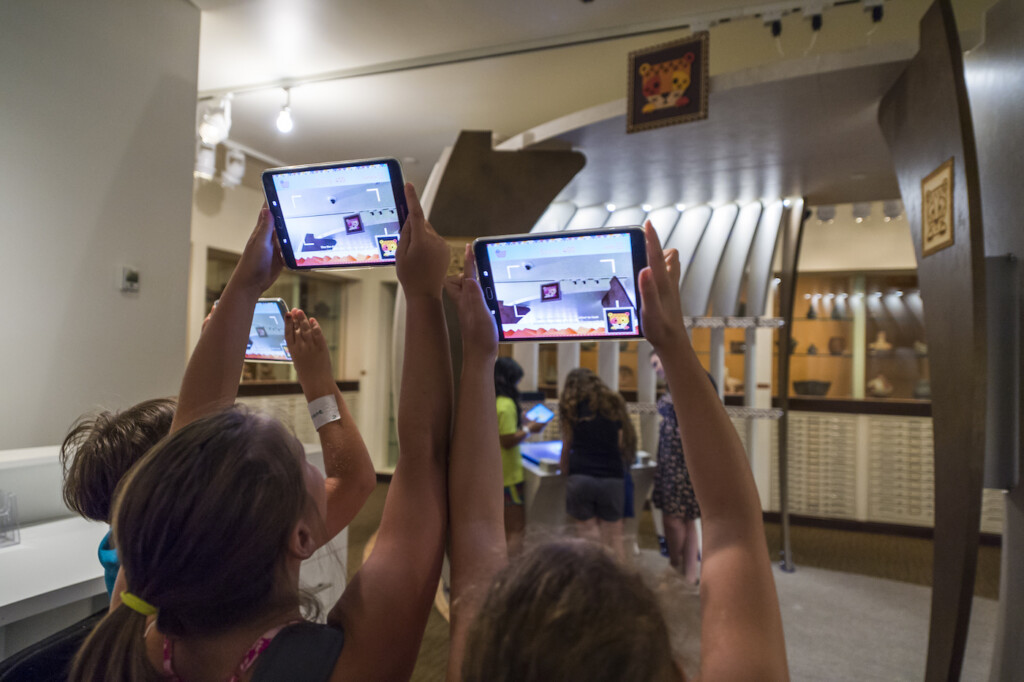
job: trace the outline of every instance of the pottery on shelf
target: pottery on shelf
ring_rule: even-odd
[[[817,319],[817,313],[814,307],[814,303],[810,303],[806,315],[806,319]]]
[[[830,388],[831,382],[827,381],[813,380],[793,381],[793,387],[796,394],[803,396],[825,396]]]
[[[927,356],[928,352],[928,344],[920,340],[913,341],[913,347],[915,354],[919,357],[923,357]]]
[[[886,333],[883,331],[879,331],[877,335],[876,340],[868,345],[869,351],[873,354],[882,354],[891,351],[893,346],[886,338]]]
[[[892,395],[894,388],[890,380],[882,374],[879,374],[866,383],[865,387],[868,393],[873,397],[884,398]]]
[[[914,399],[930,399],[931,397],[930,381],[927,379],[923,379],[916,382],[913,392]]]
[[[842,309],[839,304],[835,304],[832,309],[831,315],[831,319],[836,320],[843,320],[844,318],[842,314]]]
[[[808,348],[806,352],[807,352],[808,355],[816,355],[818,354],[818,350],[815,344],[812,343]]]
[[[740,354],[746,352],[746,343],[743,341],[737,341],[735,340],[730,342],[730,352],[736,354]]]
[[[828,349],[830,354],[835,355],[842,355],[845,350],[846,345],[846,341],[845,337],[840,336],[830,337],[828,344]]]

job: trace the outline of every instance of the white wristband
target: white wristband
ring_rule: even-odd
[[[308,402],[308,409],[313,422],[314,428],[318,430],[327,423],[340,420],[341,416],[336,399],[334,395],[327,395]]]

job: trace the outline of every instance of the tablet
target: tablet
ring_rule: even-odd
[[[548,408],[545,404],[539,403],[525,413],[525,417],[531,421],[543,424],[546,424],[552,420],[555,414],[552,410]]]
[[[621,228],[509,236],[479,239],[473,243],[477,267],[486,302],[496,320],[501,341],[552,341],[642,337],[637,277],[647,261],[642,227],[632,226]]]
[[[288,363],[292,361],[285,337],[285,315],[287,308],[283,300],[279,298],[262,298],[256,303],[244,360],[252,362],[277,362]]]
[[[400,229],[407,215],[401,167],[396,159],[378,159],[267,169],[261,177],[269,208],[275,217],[275,228],[286,266],[297,270],[394,265]]]

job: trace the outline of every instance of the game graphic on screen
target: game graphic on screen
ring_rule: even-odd
[[[630,234],[615,233],[524,241],[495,242],[486,244],[491,279],[504,339],[564,338],[611,336],[639,336],[639,321],[636,304],[637,297]]]
[[[388,166],[382,162],[366,165],[312,170],[272,175],[274,186],[296,266],[305,268],[344,265],[394,263],[400,225]]]
[[[245,360],[258,361],[267,361],[290,362],[291,358],[285,338],[284,320],[279,305],[275,300],[269,301],[259,301],[256,305],[245,355]]]

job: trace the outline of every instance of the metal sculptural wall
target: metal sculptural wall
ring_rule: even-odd
[[[985,225],[984,244],[987,259],[1015,256],[1016,282],[1010,285],[1016,290],[989,291],[989,301],[1001,296],[1005,313],[998,323],[1024,329],[1024,311],[1019,304],[1024,297],[1020,274],[1020,260],[1024,255],[1024,232],[1019,225],[1024,211],[1024,195],[1019,190],[1019,155],[1024,143],[1024,125],[1020,116],[1024,108],[1024,91],[1019,85],[1024,66],[1024,4],[1016,0],[1003,0],[989,9],[986,18],[985,41],[966,58],[966,78],[970,96],[977,147],[982,209]],[[1024,557],[1024,489],[1019,476],[1023,467],[1020,432],[1024,409],[1019,390],[1023,383],[1019,338],[997,360],[1017,367],[1007,386],[1013,394],[1000,396],[1000,405],[989,405],[990,410],[1001,407],[999,425],[1010,433],[996,434],[989,428],[988,455],[998,457],[994,467],[986,466],[986,486],[1008,490],[1003,535],[999,614],[991,680],[1024,680]],[[998,367],[991,367],[989,376],[994,378]],[[991,308],[988,315],[995,316],[997,311]]]
[[[932,373],[932,405],[935,451],[935,526],[933,583],[926,680],[958,679],[962,666],[973,596],[979,534],[984,451],[986,360],[984,251],[976,149],[965,81],[962,54],[950,0],[936,0],[920,23],[920,50],[881,102],[878,120],[891,152],[917,253],[919,283],[926,308],[925,319]],[[943,191],[941,183],[922,198],[923,181],[951,159],[952,172]],[[940,246],[939,250],[926,249],[923,237]],[[923,216],[922,199],[932,202],[928,213]],[[952,222],[942,225],[941,214],[948,213]],[[923,234],[923,219],[930,226]]]

